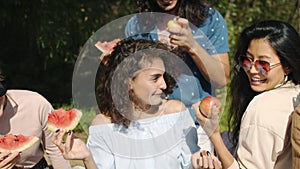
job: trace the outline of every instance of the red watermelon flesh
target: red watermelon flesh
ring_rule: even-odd
[[[76,127],[79,122],[82,115],[82,112],[76,109],[72,109],[67,111],[62,108],[61,108],[51,112],[48,116],[48,128],[49,130],[54,132],[58,129],[61,129],[66,131],[71,130],[72,130]]]
[[[105,54],[109,54],[111,53],[113,49],[120,40],[121,39],[115,39],[111,41],[108,41],[110,42],[104,41],[105,42],[98,41],[95,45],[101,52]]]
[[[29,148],[30,147],[39,140],[39,138],[35,136],[25,136],[21,134],[18,135],[8,134],[7,135],[0,137],[0,151],[1,153],[6,151],[10,151],[11,153],[16,151],[21,152]]]

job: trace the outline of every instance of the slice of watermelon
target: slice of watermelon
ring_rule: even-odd
[[[99,41],[94,45],[103,53],[102,55],[110,54],[113,50],[113,49],[120,40],[121,39],[115,39],[111,41],[108,41],[110,42],[105,41],[103,42]]]
[[[9,151],[12,153],[18,151],[16,152],[21,152],[27,149],[37,142],[39,139],[38,137],[34,136],[25,136],[21,134],[18,135],[8,134],[1,137],[0,138],[0,153],[7,151]]]
[[[72,109],[67,111],[62,108],[61,108],[51,112],[48,116],[48,129],[53,132],[54,132],[58,129],[62,129],[66,131],[71,130],[72,130],[76,127],[79,122],[82,115],[82,112],[76,109]]]

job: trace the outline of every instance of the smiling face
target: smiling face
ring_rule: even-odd
[[[164,79],[163,76],[165,72],[165,69],[163,61],[159,58],[152,58],[152,63],[148,66],[137,72],[136,76],[133,79],[130,84],[131,89],[132,89],[134,94],[137,99],[138,105],[143,107],[149,105],[157,105],[161,104],[162,101],[161,96],[163,94],[163,90],[166,89],[166,84]]]
[[[280,63],[280,60],[274,49],[270,46],[268,41],[265,39],[255,39],[251,41],[247,51],[246,57],[255,62],[256,60],[265,61],[270,63],[270,65],[272,65],[278,64],[277,65],[272,67],[269,71],[265,73],[261,73],[253,64],[248,72],[244,67],[244,70],[246,73],[248,77],[252,90],[256,91],[257,92],[261,92],[273,89],[275,86],[283,82],[285,73],[283,68],[281,64],[276,63]]]
[[[170,11],[174,9],[175,8],[178,1],[179,0],[156,0],[156,2],[160,8],[164,10],[165,11]]]

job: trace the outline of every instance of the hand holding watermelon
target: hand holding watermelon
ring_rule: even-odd
[[[119,38],[115,39],[111,41],[107,42],[108,41],[100,42],[102,41],[98,41],[95,45],[102,53],[100,57],[100,59],[103,63],[104,65],[107,63],[107,59],[109,58],[105,57],[110,54],[113,50],[113,49],[121,39],[117,39]]]
[[[66,138],[65,142],[64,143],[63,138],[66,133],[66,131],[65,130],[62,130],[55,132],[52,137],[52,141],[60,150],[64,158],[68,160],[83,160],[84,163],[87,168],[97,168],[97,167],[89,150],[84,142],[78,138],[74,138],[73,133],[72,131],[69,131]]]
[[[2,153],[0,153],[0,168],[2,169],[6,168],[10,168],[16,165],[16,164],[19,160],[21,158],[20,153],[21,152],[17,152],[11,153],[10,151],[6,151]]]

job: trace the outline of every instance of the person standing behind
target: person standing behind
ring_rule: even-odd
[[[128,22],[125,29],[125,35],[140,38],[150,39],[163,42],[172,46],[178,46],[184,52],[184,61],[190,70],[187,74],[184,72],[176,79],[177,83],[173,91],[169,96],[170,99],[179,100],[183,102],[190,111],[194,119],[195,112],[191,108],[192,104],[203,99],[205,97],[211,95],[215,95],[215,89],[224,87],[227,83],[229,75],[229,61],[228,32],[225,20],[218,11],[203,0],[142,0],[137,0],[137,4],[141,15],[137,14],[132,17]],[[199,147],[213,152],[213,147],[205,133],[200,126],[198,127]],[[167,28],[169,20],[174,20],[181,28]],[[156,12],[160,14],[152,16],[147,14],[143,15],[143,12]],[[197,126],[199,125],[195,118],[194,120]]]
[[[232,81],[230,85],[230,96],[231,96],[229,112],[229,129],[232,129],[236,139],[234,143],[236,144],[236,159],[233,157],[225,146],[220,134],[219,129],[218,117],[217,112],[213,113],[213,117],[209,119],[206,118],[199,112],[197,102],[193,107],[197,114],[197,118],[209,136],[222,163],[225,168],[257,168],[262,169],[292,168],[292,151],[290,141],[290,137],[291,115],[296,106],[295,101],[300,92],[300,38],[298,33],[290,24],[280,21],[269,20],[256,23],[244,29],[240,36],[237,46],[237,50],[234,57],[235,64],[233,68]]]
[[[53,109],[50,103],[45,98],[38,94],[38,93],[26,90],[7,90],[7,86],[6,79],[2,72],[0,72],[0,135],[13,134],[21,134],[27,136],[33,135],[39,138],[40,142],[35,143],[34,145],[20,153],[16,152],[12,154],[8,152],[0,153],[0,168],[22,168],[43,169],[49,167],[44,157],[44,153],[46,153],[50,159],[53,169],[71,169],[70,163],[63,158],[61,153],[57,147],[51,142],[52,132],[47,129],[47,121],[48,115]]]
[[[202,0],[174,0],[170,1],[158,0],[137,0],[137,4],[139,8],[139,13],[148,12],[152,12],[165,13],[165,15],[158,15],[160,18],[151,18],[151,15],[144,15],[149,18],[143,18],[143,15],[134,15],[128,22],[125,29],[125,36],[134,36],[137,38],[143,38],[155,40],[159,40],[163,42],[178,46],[184,50],[186,54],[184,60],[189,67],[191,71],[196,78],[199,90],[195,89],[189,89],[187,79],[195,80],[193,77],[183,76],[178,79],[180,89],[175,89],[171,98],[181,100],[187,106],[191,106],[192,104],[208,95],[214,94],[214,89],[224,87],[227,83],[229,75],[229,61],[228,54],[229,50],[228,43],[228,32],[226,23],[221,14],[216,9],[211,7]],[[174,19],[182,27],[168,29],[167,26],[168,21]]]

